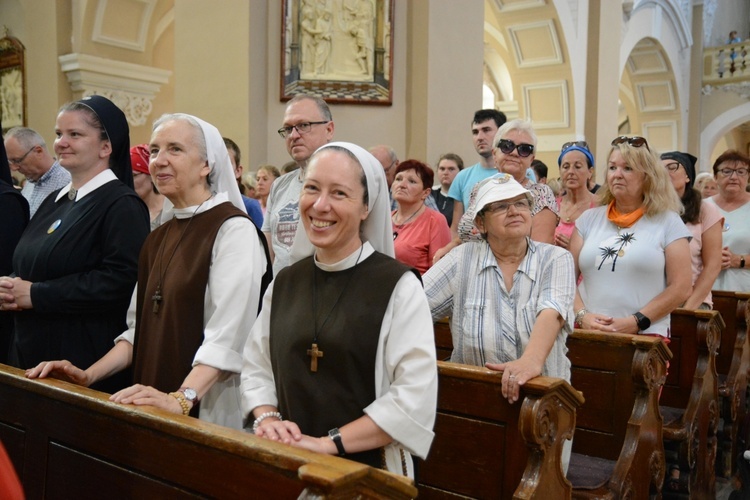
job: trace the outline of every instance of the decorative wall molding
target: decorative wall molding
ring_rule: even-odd
[[[497,7],[500,12],[508,12],[540,7],[546,5],[546,0],[494,0]]]
[[[750,81],[744,81],[742,82],[719,85],[705,85],[700,92],[704,95],[711,95],[714,90],[720,90],[724,92],[728,92],[735,93],[745,100],[750,99]]]
[[[139,126],[145,124],[152,110],[152,102],[162,85],[167,83],[172,72],[157,68],[96,57],[84,54],[72,53],[58,57],[62,71],[65,73],[75,98],[96,94],[109,98],[123,110],[131,126]]]
[[[638,102],[640,111],[644,112],[675,111],[675,102],[674,91],[670,81],[655,81],[653,82],[637,82],[635,85],[637,90]]]
[[[108,32],[105,23],[106,18],[111,19],[116,16],[107,13],[107,8],[112,4],[107,0],[99,0],[96,11],[92,36],[92,40],[95,42],[142,52],[145,50],[149,26],[156,2],[156,0],[128,0],[132,4],[142,4],[139,19],[122,31],[134,35],[130,37],[125,37],[119,34]],[[138,6],[133,6],[133,12]]]
[[[566,80],[551,82],[522,85],[524,98],[524,116],[533,122],[535,129],[568,128],[570,124],[569,99]]]
[[[644,135],[652,145],[661,151],[669,151],[679,149],[678,144],[678,130],[676,121],[656,121],[654,122],[643,122],[641,127]],[[663,141],[670,142],[667,144]]]
[[[548,19],[542,21],[525,24],[519,24],[508,26],[511,41],[517,64],[519,68],[529,68],[563,63],[562,51],[553,19]],[[538,52],[531,57],[531,52]]]

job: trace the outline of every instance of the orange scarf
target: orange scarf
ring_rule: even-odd
[[[644,209],[642,206],[632,212],[624,214],[621,213],[616,209],[614,200],[612,200],[608,206],[607,213],[607,217],[609,221],[622,228],[626,228],[630,227],[638,221],[644,214]]]

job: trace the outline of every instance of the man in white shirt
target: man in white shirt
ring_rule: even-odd
[[[299,198],[307,162],[314,151],[333,139],[334,125],[330,109],[323,99],[315,96],[300,94],[291,99],[287,105],[282,126],[277,132],[286,142],[287,151],[300,168],[278,178],[272,185],[267,202],[267,207],[262,230],[267,239],[273,265],[274,276],[282,269],[291,264],[291,251],[300,217],[299,210]]]

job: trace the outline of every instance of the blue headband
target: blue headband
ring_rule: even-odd
[[[573,145],[561,151],[557,161],[559,166],[561,166],[562,159],[564,155],[571,151],[578,151],[582,153],[586,156],[589,168],[594,166],[594,158],[592,154],[589,150],[582,147],[575,145]]]

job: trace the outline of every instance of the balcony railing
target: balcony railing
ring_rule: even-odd
[[[703,84],[716,86],[725,84],[745,82],[750,81],[750,40],[743,42],[714,47],[704,48],[704,57]]]

